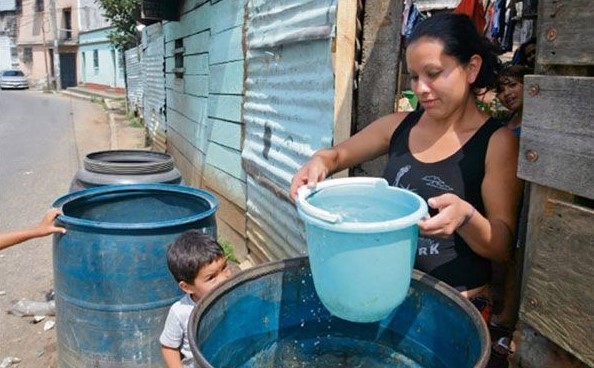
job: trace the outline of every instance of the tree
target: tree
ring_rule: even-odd
[[[118,48],[126,49],[135,46],[138,42],[136,27],[136,21],[140,6],[141,0],[95,0],[101,5],[104,10],[104,15],[111,23],[116,28],[108,34],[108,39]]]

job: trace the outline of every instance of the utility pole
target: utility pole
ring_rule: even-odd
[[[57,19],[56,0],[49,0],[50,6],[50,15],[54,36],[54,59],[54,73],[56,86],[56,90],[61,90],[61,81],[59,49],[59,32],[57,24]]]
[[[45,34],[45,15],[43,15],[42,18],[41,26],[42,38],[43,46],[44,60],[46,72],[46,77],[47,89],[50,90],[51,88],[50,77],[50,73],[48,63],[48,51],[46,39]]]

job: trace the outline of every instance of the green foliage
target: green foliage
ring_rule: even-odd
[[[135,46],[137,43],[136,26],[136,19],[140,5],[141,0],[95,0],[101,5],[104,10],[104,15],[111,23],[116,28],[108,34],[108,38],[112,44],[118,48],[122,48],[126,49]]]
[[[224,251],[225,257],[227,260],[236,263],[240,263],[234,254],[234,250],[233,247],[229,241],[224,240],[219,242],[221,245]]]

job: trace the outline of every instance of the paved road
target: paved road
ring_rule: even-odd
[[[22,228],[38,222],[45,211],[56,198],[68,192],[70,182],[78,169],[82,158],[86,153],[98,150],[109,149],[109,124],[102,106],[90,102],[36,91],[0,91],[0,231],[4,231]],[[0,252],[0,363],[6,356],[15,356],[23,359],[18,368],[38,368],[53,367],[55,358],[55,330],[43,331],[44,322],[37,324],[30,323],[30,318],[19,318],[5,313],[15,301],[21,299],[44,300],[44,294],[53,287],[51,247],[52,236],[41,239],[33,240]]]

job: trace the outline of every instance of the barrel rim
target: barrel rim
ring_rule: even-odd
[[[53,202],[52,206],[61,210],[64,205],[79,199],[108,194],[135,191],[175,192],[181,194],[199,197],[209,202],[211,208],[196,215],[189,216],[173,220],[155,222],[135,223],[114,223],[94,221],[76,218],[62,213],[57,217],[57,221],[68,225],[113,230],[150,229],[158,229],[184,225],[213,216],[219,207],[219,200],[211,193],[205,190],[177,184],[122,184],[120,185],[108,185],[81,190],[69,193],[60,197]]]
[[[199,304],[192,311],[187,325],[190,347],[196,361],[203,368],[215,368],[206,359],[196,345],[195,333],[199,321],[206,312],[211,308],[211,304],[237,286],[252,280],[258,277],[268,275],[289,268],[306,267],[309,263],[308,256],[304,256],[264,263],[242,271],[233,277],[226,280],[204,295]],[[447,284],[417,269],[413,269],[411,279],[432,288],[446,296],[449,300],[462,309],[469,315],[472,323],[476,326],[481,342],[481,352],[475,367],[486,367],[490,357],[491,347],[491,341],[487,325],[480,313],[469,300],[460,295],[459,291]]]
[[[108,150],[92,152],[86,155],[83,159],[83,168],[91,172],[101,174],[114,174],[123,175],[128,174],[132,175],[137,174],[149,174],[166,172],[174,169],[174,164],[172,156],[166,153],[146,150],[130,150]],[[125,157],[130,161],[135,162],[123,162],[113,161],[111,160],[121,159]]]

